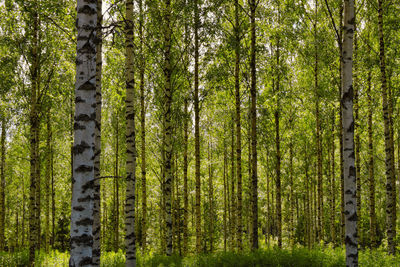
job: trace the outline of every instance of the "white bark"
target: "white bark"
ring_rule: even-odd
[[[125,217],[126,235],[125,239],[126,249],[126,266],[132,267],[136,266],[136,242],[135,219],[135,208],[136,200],[135,202],[136,168],[136,154],[135,131],[134,86],[134,63],[133,54],[134,50],[133,29],[133,0],[128,0],[126,3],[126,80],[126,120],[127,126],[126,139],[127,149],[126,170],[127,174],[126,183],[127,188],[126,191],[126,200]]]
[[[75,113],[73,159],[73,169],[71,215],[71,228],[70,232],[71,240],[71,247],[70,266],[92,266],[92,254],[93,236],[92,232],[93,216],[94,156],[95,126],[96,86],[95,87],[96,65],[96,46],[95,41],[96,35],[97,11],[97,5],[96,1],[89,1],[77,0],[77,28],[78,32],[77,45],[75,97]]]
[[[344,0],[344,34],[342,56],[343,63],[342,80],[342,91],[341,95],[343,120],[342,124],[343,134],[344,183],[345,223],[345,235],[346,257],[346,266],[358,266],[357,226],[357,214],[356,210],[357,206],[356,191],[356,173],[354,147],[354,129],[353,106],[353,75],[352,71],[353,67],[353,42],[355,15],[354,10],[354,0]]]

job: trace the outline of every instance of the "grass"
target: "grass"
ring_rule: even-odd
[[[194,255],[183,258],[176,255],[169,257],[161,255],[154,255],[151,253],[144,255],[138,255],[138,266],[149,267],[165,267],[169,266],[178,267],[227,267],[231,266],[240,267],[262,267],[266,266],[289,267],[294,266],[299,267],[328,266],[326,267],[345,266],[345,253],[343,248],[322,247],[310,250],[303,248],[294,248],[293,250],[272,248],[259,250],[254,252],[244,252],[240,253],[230,252],[219,252],[211,254]],[[379,267],[400,266],[400,257],[389,256],[385,251],[379,249],[377,250],[366,250],[360,251],[359,260],[359,265],[363,267]],[[37,266],[54,267],[59,267],[68,266],[69,255],[65,252],[60,252],[55,250],[47,254],[43,252],[37,253],[36,258],[38,263]],[[0,252],[0,266],[16,267],[28,265],[28,251],[25,250],[12,253]],[[117,252],[107,252],[102,254],[102,267],[123,267],[125,262],[124,254],[121,250]]]

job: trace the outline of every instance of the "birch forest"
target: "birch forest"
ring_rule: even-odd
[[[96,267],[133,266],[400,266],[400,154],[400,0],[0,0],[0,266],[91,266]]]

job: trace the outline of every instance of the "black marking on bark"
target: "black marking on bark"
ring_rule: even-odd
[[[77,90],[89,91],[94,90],[96,89],[95,84],[89,81],[87,81],[80,86],[79,87]]]
[[[352,121],[351,124],[347,130],[347,132],[351,133],[354,132],[354,121]]]
[[[86,142],[82,141],[81,143],[74,146],[73,149],[73,154],[75,155],[83,153],[85,150],[91,148]]]
[[[90,257],[85,257],[79,262],[79,266],[84,266],[91,265],[92,263],[92,258]]]
[[[91,113],[93,114],[90,114],[90,116],[86,114],[80,114],[79,116],[75,117],[75,121],[87,121],[85,122],[95,120],[95,113]]]
[[[77,244],[79,246],[84,245],[91,246],[93,241],[93,239],[91,235],[85,234],[83,234],[79,236],[75,236],[71,237],[71,244]]]
[[[346,235],[345,240],[345,244],[348,244],[352,246],[356,246],[358,245],[354,242],[353,241],[348,235]]]
[[[76,122],[74,124],[74,130],[83,130],[87,128],[85,126],[80,124]]]
[[[85,209],[81,206],[77,206],[72,208],[75,210],[78,211],[82,211]]]
[[[87,36],[86,36],[81,35],[76,39],[79,41],[86,41],[90,38]],[[83,75],[83,72],[81,72],[80,75]]]
[[[349,175],[353,177],[357,176],[356,175],[356,168],[354,166],[350,166],[349,169]]]
[[[75,99],[75,103],[85,103],[86,101],[79,96],[78,95]]]
[[[92,199],[90,195],[87,196],[82,198],[78,198],[78,200],[76,201],[81,202],[86,202],[91,200]]]
[[[94,185],[94,180],[92,180],[86,183],[82,186],[83,192],[84,193],[87,191],[85,190],[92,189],[93,189]]]
[[[80,52],[84,54],[95,54],[96,51],[94,46],[93,46],[88,42],[87,42],[80,48]]]
[[[350,221],[357,221],[357,215],[355,211],[348,219]]]
[[[85,5],[79,9],[78,12],[79,13],[81,13],[89,15],[97,14],[97,13],[96,9],[92,8],[88,5]]]
[[[342,105],[345,109],[345,105],[344,104],[349,101],[350,103],[353,99],[354,94],[353,91],[353,87],[354,86],[350,85],[349,89],[343,93],[342,100]]]
[[[91,225],[93,224],[93,220],[89,218],[85,218],[81,220],[76,222],[76,225],[80,225],[85,226]]]
[[[77,172],[89,172],[93,170],[93,167],[91,166],[84,165],[80,165],[79,167],[74,170]]]

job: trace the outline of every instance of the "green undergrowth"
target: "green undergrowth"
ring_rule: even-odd
[[[259,250],[254,252],[244,252],[240,253],[230,252],[219,252],[211,254],[194,255],[182,258],[176,255],[169,257],[161,255],[155,255],[151,253],[143,255],[138,255],[138,266],[149,267],[165,267],[169,266],[180,267],[222,267],[226,266],[243,267],[252,266],[256,267],[269,266],[279,267],[292,266],[300,267],[327,266],[345,266],[345,253],[342,247],[337,248],[326,247],[322,248],[315,248],[310,250],[305,248],[294,248],[293,250],[272,248]],[[359,256],[359,266],[374,267],[400,266],[400,257],[389,256],[384,250],[361,250]],[[53,267],[59,267],[68,266],[69,253],[61,252],[55,250],[49,253],[39,252],[36,255],[37,266]],[[14,267],[24,266],[28,266],[28,250],[21,251],[12,253],[0,252],[0,266]],[[117,252],[107,252],[102,254],[102,267],[120,267],[124,266],[125,260],[123,251]]]

